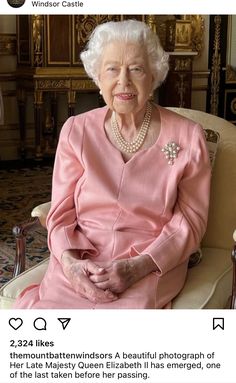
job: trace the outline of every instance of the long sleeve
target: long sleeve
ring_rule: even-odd
[[[160,234],[142,253],[149,254],[157,266],[160,271],[161,276],[187,260],[191,253],[195,251],[198,247],[206,229],[209,203],[211,171],[209,160],[209,155],[204,135],[203,129],[198,125],[196,125],[193,132],[189,152],[188,161],[178,185],[177,198],[170,220],[165,224]],[[131,249],[131,257],[139,253],[133,246]]]
[[[93,255],[97,255],[97,251],[80,230],[78,226],[75,204],[75,191],[79,186],[83,176],[84,170],[82,163],[81,149],[83,138],[83,134],[77,134],[76,139],[79,138],[79,142],[72,146],[72,131],[74,127],[74,118],[70,117],[66,122],[62,128],[56,154],[53,175],[52,191],[51,208],[47,218],[48,240],[48,245],[51,252],[60,260],[63,251],[70,249],[80,249],[81,252],[86,251]],[[78,127],[82,133],[82,128]],[[75,146],[77,149],[75,153]]]

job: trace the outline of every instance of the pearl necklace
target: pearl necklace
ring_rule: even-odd
[[[137,136],[133,141],[129,142],[124,139],[119,129],[119,126],[114,112],[112,113],[111,122],[111,126],[113,135],[118,145],[123,152],[130,153],[134,153],[139,150],[139,149],[143,144],[145,140],[148,130],[150,126],[151,117],[152,109],[152,105],[149,103],[147,103],[146,111],[145,114],[144,119],[138,134]]]

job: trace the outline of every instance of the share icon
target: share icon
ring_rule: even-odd
[[[69,323],[71,319],[72,318],[56,318],[60,321],[58,322],[61,322],[63,330],[65,330]]]

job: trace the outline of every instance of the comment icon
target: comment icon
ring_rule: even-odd
[[[39,317],[35,319],[33,323],[33,324],[35,328],[35,329],[40,331],[48,329],[45,327],[47,327],[47,323],[45,319],[41,317]]]

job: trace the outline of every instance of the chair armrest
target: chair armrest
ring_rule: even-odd
[[[31,211],[31,216],[33,217],[37,217],[39,220],[41,225],[45,228],[46,228],[46,219],[51,206],[51,202],[46,202],[48,203],[44,203],[37,206]]]
[[[232,309],[236,309],[236,231],[235,229],[233,236],[233,238],[235,243],[234,247],[232,251],[232,255],[233,269],[233,273],[232,290],[231,301],[230,308]]]
[[[13,233],[15,237],[16,243],[16,252],[14,268],[13,273],[13,277],[14,277],[22,273],[25,269],[26,245],[26,237],[28,233],[38,227],[42,226],[46,229],[46,220],[49,210],[51,206],[51,202],[47,202],[37,206],[32,210],[31,215],[33,219],[27,222],[17,225],[13,229]]]
[[[14,277],[22,273],[25,269],[26,244],[26,237],[29,232],[39,226],[40,226],[40,222],[38,218],[34,218],[33,220],[14,226],[12,231],[15,237],[16,243],[16,251],[14,267],[13,273],[13,277]]]

